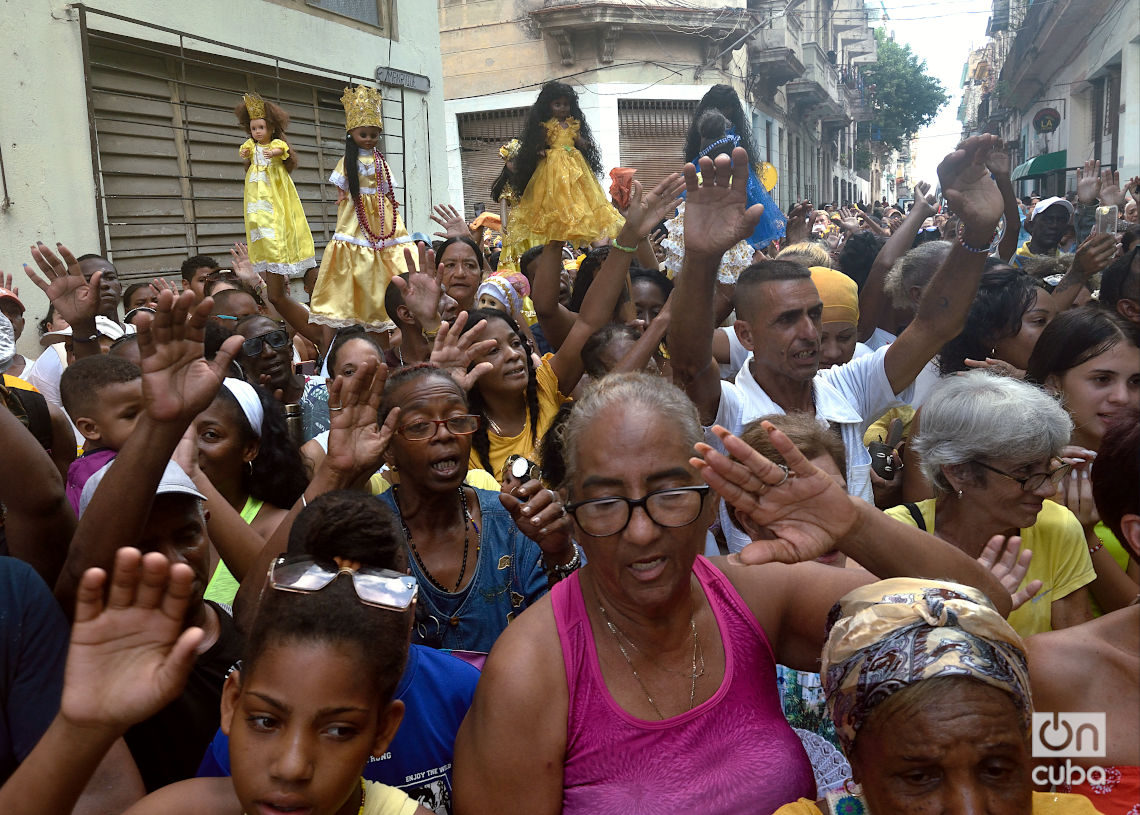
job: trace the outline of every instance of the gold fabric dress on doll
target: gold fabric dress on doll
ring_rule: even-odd
[[[378,175],[373,151],[360,150],[357,160],[361,203],[372,235],[381,239],[376,245],[360,225],[357,208],[349,193],[343,158],[337,165],[329,181],[345,192],[347,198],[339,203],[336,231],[323,253],[320,269],[310,304],[310,322],[335,327],[358,325],[377,330],[388,330],[395,326],[384,310],[384,294],[391,277],[407,272],[403,251],[412,241],[401,218],[390,204],[390,174],[384,166]]]
[[[548,146],[546,156],[540,160],[517,206],[511,210],[503,249],[508,265],[530,248],[554,240],[564,240],[575,246],[585,245],[602,238],[614,238],[624,225],[624,219],[607,200],[600,184],[574,143],[581,127],[577,119],[569,117],[565,128],[555,118],[545,122]]]
[[[266,145],[260,145],[251,138],[242,143],[240,153],[248,155],[250,162],[246,175],[244,189],[245,228],[250,260],[256,272],[270,272],[291,277],[299,276],[317,265],[313,238],[294,184],[283,163],[290,153],[285,141],[276,138]],[[280,156],[270,158],[265,155],[267,149],[280,149],[284,151]]]

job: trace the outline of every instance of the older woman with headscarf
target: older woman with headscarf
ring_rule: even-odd
[[[990,815],[1091,815],[1096,811],[1084,796],[1034,792],[1030,731],[1033,711],[1025,646],[1017,634],[979,591],[954,583],[897,577],[861,587],[847,594],[831,612],[829,632],[822,656],[822,676],[829,711],[858,788],[850,786],[817,802],[803,799],[778,809],[777,815],[837,815],[851,813],[986,813]]]
[[[817,289],[823,305],[820,336],[820,369],[848,363],[853,358],[870,352],[866,346],[857,342],[857,332],[859,320],[859,295],[857,283],[842,272],[823,266],[814,266],[810,268],[811,278]]]
[[[887,511],[888,515],[933,533],[975,558],[994,535],[1020,535],[1022,544],[1034,554],[1021,588],[1036,584],[1041,591],[1010,614],[1010,624],[1023,636],[1066,627],[1091,619],[1088,586],[1096,577],[1082,527],[1071,511],[1049,500],[1071,468],[1057,457],[1069,442],[1072,424],[1067,412],[1042,390],[1025,382],[978,370],[945,379],[932,392],[922,411],[920,428],[909,444],[936,496],[923,502],[902,504]]]

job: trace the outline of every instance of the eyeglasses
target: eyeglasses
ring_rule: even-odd
[[[1024,477],[1020,477],[1012,475],[980,461],[975,461],[979,466],[1017,482],[1025,492],[1033,493],[1041,489],[1049,481],[1055,486],[1061,482],[1071,471],[1073,465],[1063,464],[1048,472],[1031,474]]]
[[[710,489],[708,485],[695,485],[652,491],[640,499],[630,499],[620,496],[610,496],[582,501],[566,505],[565,510],[572,515],[581,530],[592,537],[603,537],[620,533],[628,526],[634,508],[641,507],[652,522],[664,528],[676,528],[686,526],[696,520],[702,510],[705,497]]]
[[[387,569],[362,568],[356,571],[347,568],[329,569],[308,557],[279,557],[270,566],[268,574],[269,585],[276,590],[299,593],[312,593],[324,589],[343,574],[351,576],[357,597],[363,604],[393,611],[405,611],[412,606],[418,595],[418,583],[414,577]]]
[[[287,332],[283,329],[276,329],[265,334],[247,339],[242,343],[242,352],[249,357],[256,357],[262,353],[264,344],[268,344],[271,349],[278,350],[289,344],[289,338]]]
[[[454,435],[469,435],[475,432],[481,425],[481,417],[477,415],[460,415],[441,420],[430,419],[420,420],[397,427],[396,432],[408,440],[415,441],[431,439],[435,436],[440,426],[446,426],[447,430]]]

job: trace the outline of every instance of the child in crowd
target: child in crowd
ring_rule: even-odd
[[[80,495],[88,479],[113,459],[132,432],[142,410],[143,400],[140,368],[131,360],[108,354],[79,359],[64,370],[59,381],[62,405],[84,440],[83,453],[69,467],[66,486],[66,495],[74,511],[79,514]]]

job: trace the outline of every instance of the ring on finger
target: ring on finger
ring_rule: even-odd
[[[330,405],[329,408],[330,412],[335,412],[340,411],[344,409],[343,405],[339,406],[335,406],[335,407]]]
[[[778,466],[783,472],[783,477],[780,481],[767,485],[773,487],[777,487],[781,485],[787,481],[790,475],[789,468],[785,465],[779,464],[775,466]]]

